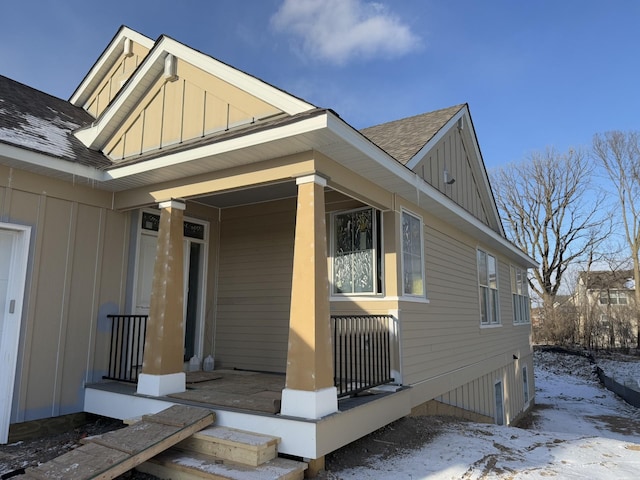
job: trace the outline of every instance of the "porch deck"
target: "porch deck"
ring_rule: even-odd
[[[235,370],[215,370],[211,372],[188,372],[186,392],[159,397],[153,397],[137,394],[135,384],[111,380],[85,385],[85,411],[114,418],[124,419],[157,412],[174,404],[191,405],[210,409],[216,413],[216,424],[281,437],[280,452],[307,458],[317,458],[359,438],[410,413],[409,388],[386,386],[356,396],[338,399],[339,412],[320,419],[307,419],[288,417],[279,414],[281,392],[285,385],[285,375]]]

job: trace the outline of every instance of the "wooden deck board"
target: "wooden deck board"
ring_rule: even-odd
[[[215,414],[206,409],[181,405],[175,405],[155,415],[144,416],[142,421],[128,427],[99,436],[94,437],[87,443],[74,450],[37,467],[28,469],[22,478],[33,478],[41,480],[60,480],[65,479],[86,480],[97,479],[102,480],[112,479],[144,462],[213,423]]]

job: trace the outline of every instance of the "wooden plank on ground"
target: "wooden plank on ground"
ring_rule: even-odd
[[[176,405],[155,415],[145,416],[142,421],[128,427],[99,436],[94,437],[86,444],[57,458],[37,467],[28,469],[24,478],[34,478],[40,480],[59,480],[72,478],[76,480],[107,480],[115,478],[167,449],[213,423],[214,415],[210,410],[182,405]]]

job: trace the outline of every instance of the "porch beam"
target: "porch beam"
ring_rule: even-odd
[[[118,210],[125,210],[154,204],[167,198],[190,198],[273,182],[287,180],[315,172],[315,162],[310,151],[298,154],[249,165],[228,168],[203,174],[161,183],[150,186],[114,193],[114,208]]]
[[[183,212],[186,205],[181,201],[171,200],[158,204],[161,209],[156,256],[155,260],[142,371],[139,375],[137,393],[158,396],[185,391],[185,375],[183,371],[184,328],[183,307]]]
[[[285,388],[282,394],[281,415],[317,419],[337,411],[337,391],[333,383],[333,369],[330,327],[330,315],[327,258],[324,189],[327,181],[319,175],[308,175],[297,179],[298,191],[295,234],[288,349]]]

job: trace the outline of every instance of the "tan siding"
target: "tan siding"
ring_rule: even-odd
[[[215,132],[225,130],[241,124],[247,124],[272,115],[282,113],[279,109],[216,77],[179,59],[177,72],[179,79],[168,83],[162,76],[151,86],[146,96],[105,146],[105,151],[112,159],[117,160]]]
[[[66,191],[54,180],[49,180],[14,170],[19,188],[4,188],[2,199],[2,211],[5,221],[33,226],[30,251],[24,314],[20,340],[15,394],[11,422],[31,420],[55,415],[82,411],[83,405],[82,385],[85,380],[98,379],[104,371],[94,375],[93,369],[103,367],[106,362],[105,332],[99,332],[99,312],[109,307],[111,313],[120,312],[124,297],[124,276],[128,228],[127,215],[93,205],[101,197],[89,189],[67,185]],[[61,199],[42,194],[47,185],[54,195],[59,190]],[[99,350],[101,357],[94,362],[94,350]]]
[[[241,207],[223,211],[220,240],[220,262],[215,354],[217,364],[224,368],[232,367],[280,372],[284,372],[286,367],[295,217],[295,198],[247,207]]]
[[[423,179],[446,195],[483,222],[488,224],[487,208],[483,203],[478,190],[483,187],[478,184],[469,163],[468,153],[465,149],[459,132],[455,129],[451,129],[446,135],[442,137],[423,159],[418,163],[414,169]],[[446,185],[444,181],[444,171],[446,167],[450,178],[456,179],[454,184]]]

